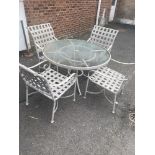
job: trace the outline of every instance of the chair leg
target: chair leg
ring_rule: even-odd
[[[58,107],[58,101],[55,101],[54,99],[53,109],[52,114],[51,123],[54,123],[54,116],[56,111]]]
[[[121,94],[124,94],[124,85],[121,90]]]
[[[89,78],[88,77],[86,84],[85,93],[84,94],[84,98],[86,98],[86,94],[87,92],[89,82]]]
[[[26,84],[26,106],[30,105],[29,104],[28,99],[29,94],[28,93],[28,86]]]
[[[76,85],[77,85],[75,81],[74,90],[74,96],[73,100],[75,103],[76,98],[75,100],[76,94]]]
[[[116,104],[118,104],[117,100],[116,102],[117,94],[115,94],[114,99],[113,108],[112,112],[114,115],[115,112]]]

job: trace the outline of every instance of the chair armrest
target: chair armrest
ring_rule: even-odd
[[[42,52],[43,50],[42,46],[41,48],[40,45],[39,46],[36,42],[35,45],[40,49],[41,49]]]
[[[40,47],[40,45],[36,43],[34,44],[40,49],[41,49],[42,52],[44,48]],[[49,43],[55,41],[53,40],[48,42],[46,43]],[[55,40],[59,40],[55,37],[54,38]]]
[[[87,42],[89,42],[91,38],[88,38]]]
[[[107,49],[110,53],[111,52],[112,46],[111,44]]]
[[[44,63],[49,61],[45,60],[43,61],[42,61],[38,63],[37,64],[30,67],[27,67],[31,69],[32,69],[39,66]]]
[[[59,40],[55,37],[54,35],[55,40]]]
[[[19,63],[19,67],[29,72],[35,76],[39,75],[38,74],[38,73],[34,71],[30,68],[29,68],[24,65]]]

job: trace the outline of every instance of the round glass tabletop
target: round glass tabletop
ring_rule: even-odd
[[[80,70],[87,70],[96,69],[101,66],[106,65],[110,60],[111,56],[109,52],[107,50],[100,47],[94,44],[88,43],[88,42],[84,40],[71,39],[67,39],[65,40],[59,40],[52,42],[48,43],[45,47],[43,51],[43,53],[46,59],[47,59],[52,63],[58,66],[69,69]]]

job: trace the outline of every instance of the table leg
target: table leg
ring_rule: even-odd
[[[79,94],[80,96],[81,94],[81,89],[80,91],[79,81],[77,77],[77,86]],[[77,72],[78,72],[78,71],[77,70]]]

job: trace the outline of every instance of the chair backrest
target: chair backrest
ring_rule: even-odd
[[[28,29],[30,33],[32,36],[37,52],[39,52],[42,50],[37,46],[36,45],[38,45],[42,48],[44,48],[47,43],[51,41],[57,40],[57,38],[55,36],[54,31],[50,23],[44,23],[44,24],[29,26]]]
[[[51,95],[51,91],[49,86],[45,78],[40,75],[36,72],[29,68],[21,64],[19,64],[19,67],[21,76],[27,85],[31,87],[44,94],[46,94]]]
[[[111,46],[112,47],[116,37],[118,33],[118,30],[114,30],[114,29],[104,27],[95,25],[92,31],[89,40],[88,38],[88,42],[93,43],[99,46],[103,47],[107,49]]]

